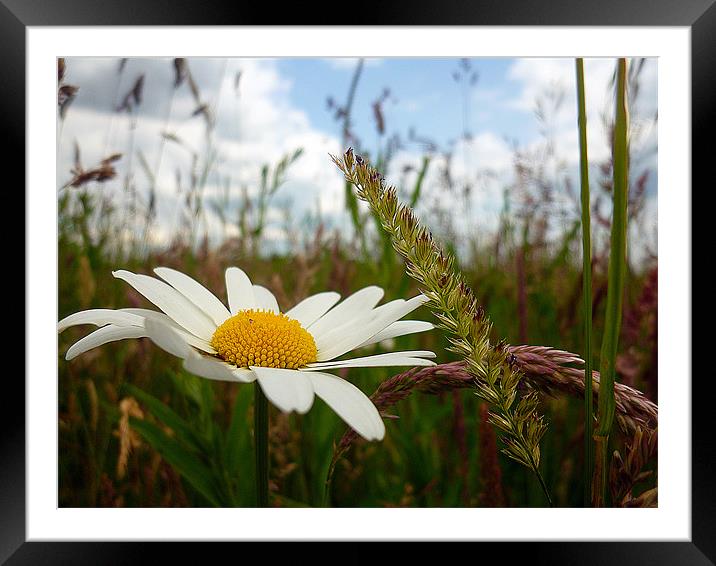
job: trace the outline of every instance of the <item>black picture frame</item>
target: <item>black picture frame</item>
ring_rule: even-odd
[[[549,2],[510,0],[428,2],[417,0],[392,2],[331,5],[282,5],[280,10],[269,4],[220,3],[192,0],[63,0],[0,0],[0,45],[4,108],[0,115],[6,140],[5,163],[24,163],[25,133],[25,35],[27,26],[104,25],[259,25],[263,24],[390,25],[432,25],[683,26],[691,29],[692,125],[692,178],[713,179],[702,174],[712,159],[712,140],[706,140],[714,125],[713,106],[716,99],[716,7],[713,0],[604,0],[600,2],[556,0]],[[692,538],[690,542],[555,542],[489,543],[489,549],[514,557],[516,552],[536,564],[714,564],[716,560],[716,492],[713,471],[716,467],[716,450],[710,418],[708,381],[711,371],[692,378]],[[0,492],[0,561],[9,564],[114,564],[149,561],[150,550],[160,550],[163,563],[174,560],[174,555],[186,561],[199,553],[206,560],[206,547],[192,544],[175,545],[138,543],[58,542],[25,542],[25,383],[7,369],[2,406],[3,423],[1,439]],[[357,545],[349,554],[353,562],[379,554],[386,559],[396,551],[369,542]],[[18,176],[14,186],[24,186],[24,168],[13,166],[9,174]],[[296,543],[279,547],[280,554],[295,554]],[[336,560],[347,555],[339,550],[326,553]],[[21,205],[27,215],[33,205],[23,199]],[[280,559],[274,544],[269,558]],[[470,559],[483,559],[482,549]],[[703,189],[712,191],[712,180]],[[684,369],[692,368],[688,359]],[[25,305],[32,298],[25,295]]]

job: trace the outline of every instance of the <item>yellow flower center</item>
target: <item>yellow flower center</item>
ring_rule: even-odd
[[[315,342],[311,334],[301,326],[299,322],[283,314],[250,309],[238,312],[220,325],[212,336],[211,345],[224,360],[240,367],[254,366],[295,369],[317,360],[317,351]]]

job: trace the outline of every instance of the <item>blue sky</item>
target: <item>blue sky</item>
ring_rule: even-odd
[[[371,105],[387,87],[391,94],[383,105],[388,136],[398,134],[406,141],[410,130],[439,144],[424,184],[425,197],[418,210],[430,224],[435,201],[458,209],[463,217],[452,223],[467,231],[488,233],[496,224],[505,188],[517,184],[514,170],[515,147],[539,162],[554,176],[555,187],[578,176],[578,155],[574,59],[470,59],[470,70],[478,73],[477,81],[466,89],[452,77],[462,66],[459,58],[384,58],[365,60],[353,105],[353,124],[365,150],[371,153],[386,142],[377,135]],[[197,59],[187,60],[203,101],[211,107],[217,121],[212,140],[219,156],[203,191],[208,204],[228,184],[231,194],[229,216],[235,215],[242,189],[255,193],[263,164],[274,164],[300,146],[305,152],[291,169],[269,213],[270,237],[281,240],[281,208],[289,207],[296,221],[319,210],[329,229],[348,225],[341,178],[327,155],[343,151],[340,126],[327,106],[328,97],[344,105],[357,60],[316,58],[254,59]],[[170,237],[181,207],[176,188],[177,174],[188,179],[191,160],[187,148],[200,154],[205,146],[205,130],[201,116],[193,115],[197,105],[186,82],[174,89],[174,67],[171,58],[129,59],[120,71],[118,58],[67,58],[66,82],[80,87],[62,125],[58,145],[58,186],[67,182],[77,140],[85,167],[91,167],[113,152],[125,154],[117,164],[118,180],[100,187],[123,207],[122,184],[128,177],[141,195],[149,183],[137,165],[139,152],[156,171],[158,217],[151,236],[158,244]],[[642,73],[640,94],[630,107],[638,166],[653,169],[648,182],[654,227],[656,223],[657,62],[649,59]],[[596,175],[599,161],[609,158],[609,147],[603,117],[612,113],[610,79],[616,62],[610,58],[585,60],[590,159]],[[390,183],[408,187],[415,179],[404,171],[421,163],[426,147],[410,142],[395,153],[385,172]],[[140,75],[144,76],[142,99],[133,116],[115,109]],[[447,164],[457,184],[475,185],[468,201],[446,192],[438,170]],[[556,96],[562,103],[541,122],[535,111],[539,99],[547,109]],[[217,217],[208,214],[206,228],[213,238],[222,238]],[[163,141],[163,131],[182,139],[183,147]],[[547,135],[554,153],[551,157],[545,153]],[[465,120],[472,139],[462,138]],[[566,194],[556,194],[566,207]],[[450,158],[442,152],[452,147]],[[237,90],[235,78],[241,72]]]
[[[369,61],[363,66],[354,101],[354,120],[359,137],[368,140],[375,134],[371,105],[387,87],[392,94],[385,106],[389,130],[406,134],[411,127],[444,145],[461,133],[463,128],[463,95],[461,85],[454,80],[453,73],[459,69],[459,61],[454,58],[428,59],[385,58],[373,63]],[[342,104],[346,101],[348,88],[356,67],[356,61],[347,61],[339,66],[326,59],[297,59],[278,60],[279,70],[294,83],[291,96],[296,105],[306,110],[316,128],[328,131],[336,130],[336,124],[326,106],[327,97],[332,97]],[[490,110],[471,107],[469,115],[470,130],[487,130],[523,142],[535,136],[537,132],[529,111],[511,109],[493,104]],[[507,73],[513,59],[471,59],[471,66],[478,74],[478,80],[471,90],[472,97],[495,101],[505,95],[517,98],[519,86],[508,79]]]

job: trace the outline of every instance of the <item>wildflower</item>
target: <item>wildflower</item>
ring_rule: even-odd
[[[71,315],[58,322],[58,332],[78,324],[93,324],[101,327],[72,345],[65,354],[68,360],[105,343],[130,338],[147,337],[164,350],[182,359],[184,368],[191,373],[209,379],[247,383],[257,380],[266,397],[283,412],[307,413],[317,394],[355,431],[368,440],[381,440],[385,432],[384,422],[370,399],[351,383],[326,371],[354,367],[401,366],[430,366],[435,353],[428,351],[402,351],[341,360],[336,359],[353,350],[396,337],[431,329],[433,325],[425,321],[399,320],[428,300],[423,294],[407,300],[398,299],[376,307],[383,296],[382,288],[371,286],[361,289],[339,303],[340,295],[334,292],[322,292],[307,298],[283,314],[274,295],[265,287],[254,285],[241,269],[232,266],[225,271],[228,308],[211,292],[191,277],[172,269],[161,267],[153,271],[163,280],[122,270],[113,272],[114,276],[125,281],[164,312],[138,308],[85,310]]]

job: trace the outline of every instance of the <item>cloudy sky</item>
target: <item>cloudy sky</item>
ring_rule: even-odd
[[[413,185],[416,168],[426,153],[433,157],[425,183],[426,198],[421,203],[426,215],[437,201],[467,212],[461,221],[465,230],[488,232],[496,226],[505,187],[515,185],[515,150],[544,160],[546,175],[576,181],[578,170],[574,59],[470,59],[385,58],[364,60],[351,110],[353,130],[363,150],[374,155],[395,134],[402,140],[385,170],[388,181],[406,188]],[[269,234],[281,239],[279,208],[289,208],[295,221],[320,210],[322,220],[335,229],[348,225],[341,178],[327,155],[343,151],[342,128],[327,100],[344,106],[358,61],[354,59],[287,58],[283,59],[188,59],[188,65],[202,101],[216,120],[211,142],[218,156],[206,180],[205,199],[216,199],[228,185],[230,197],[226,216],[234,218],[242,188],[255,193],[262,165],[275,165],[283,156],[302,147],[303,155],[291,166],[269,214]],[[88,169],[113,152],[124,154],[117,164],[118,178],[100,188],[115,195],[121,207],[124,176],[128,175],[140,194],[151,185],[140,163],[144,159],[156,178],[158,216],[152,237],[159,242],[174,231],[181,205],[177,195],[177,170],[184,183],[189,178],[192,152],[205,156],[207,143],[205,123],[187,80],[176,88],[173,59],[129,59],[122,66],[117,58],[68,58],[64,82],[80,87],[62,122],[58,120],[58,187],[70,180],[76,141],[80,149],[83,166]],[[649,169],[648,191],[652,222],[656,224],[657,60],[647,60],[640,75],[638,95],[630,111],[637,154],[633,174]],[[610,154],[603,119],[612,112],[610,82],[616,61],[609,59],[592,59],[585,62],[590,161],[595,164]],[[454,181],[474,186],[468,198],[447,194],[439,172],[447,154]],[[116,111],[139,77],[143,76],[141,102],[129,112]],[[380,99],[385,125],[385,135],[378,134],[373,106]],[[217,217],[210,213],[208,229],[215,240],[222,235]],[[550,140],[553,158],[545,157],[546,140]],[[168,142],[161,133],[169,133],[183,143]]]

